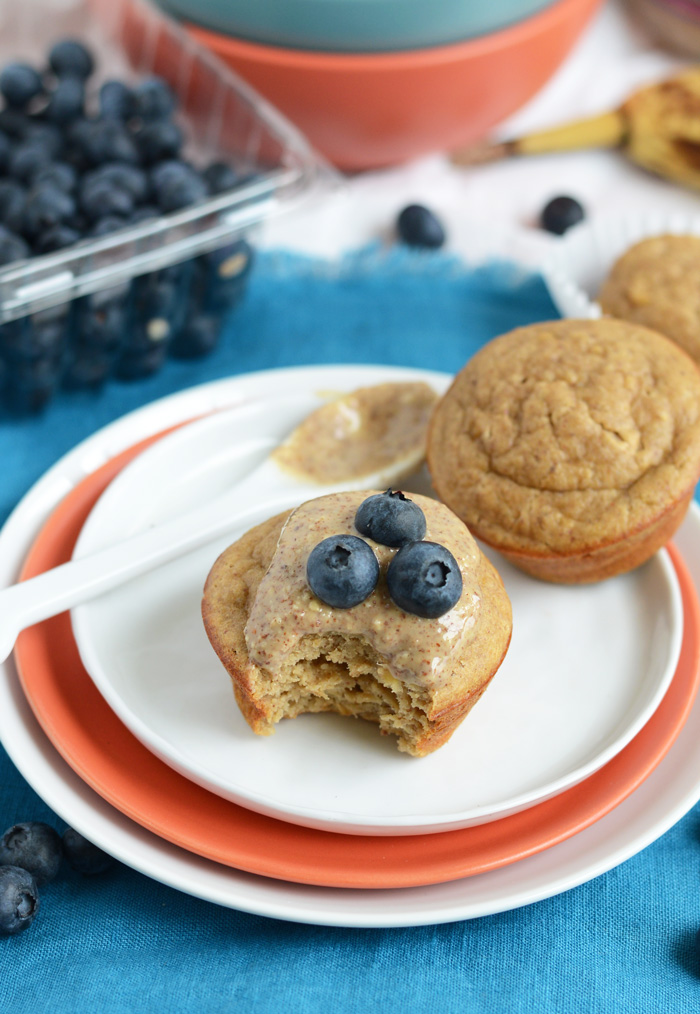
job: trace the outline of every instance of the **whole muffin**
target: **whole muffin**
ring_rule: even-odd
[[[671,537],[683,519],[700,475],[700,370],[685,352],[663,335],[624,321],[608,319],[545,322],[520,328],[491,341],[466,364],[435,409],[429,429],[427,458],[437,495],[468,525],[472,533],[533,576],[561,583],[593,582],[632,569],[646,560]]]
[[[629,248],[615,263],[598,296],[598,300],[605,314],[649,327],[666,335],[688,352],[696,361],[700,362],[700,236],[670,234],[652,237],[641,241]]]
[[[209,640],[230,676],[239,707],[255,734],[272,734],[276,722],[308,712],[332,711],[378,723],[380,732],[396,736],[399,750],[418,756],[428,754],[446,742],[483,693],[507,653],[512,627],[511,605],[498,574],[481,552],[465,526],[442,504],[425,497],[410,495],[424,512],[427,525],[425,538],[449,549],[461,574],[461,591],[455,604],[437,619],[408,613],[394,603],[387,588],[386,571],[399,550],[363,536],[379,565],[379,579],[367,599],[347,609],[330,606],[316,596],[307,580],[307,562],[312,551],[324,538],[359,534],[354,523],[357,509],[372,492],[325,495],[253,528],[220,555],[209,573],[203,594],[202,615]]]

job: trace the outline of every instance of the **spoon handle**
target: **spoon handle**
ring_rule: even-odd
[[[249,527],[282,509],[296,504],[305,495],[317,495],[299,482],[281,481],[279,470],[275,470],[273,486],[272,465],[266,462],[238,485],[220,496],[195,509],[87,556],[67,562],[44,573],[0,591],[0,662],[8,658],[20,630],[101,594],[205,544],[239,526]]]

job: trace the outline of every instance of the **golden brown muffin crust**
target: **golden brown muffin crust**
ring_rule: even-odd
[[[203,624],[212,645],[230,676],[238,705],[252,730],[261,735],[271,734],[279,717],[293,717],[306,711],[330,710],[379,722],[381,731],[397,735],[399,749],[420,757],[444,744],[481,696],[506,655],[513,624],[510,603],[498,573],[482,553],[479,558],[479,579],[482,602],[477,632],[463,652],[450,659],[450,683],[435,696],[390,677],[378,665],[376,678],[366,678],[366,645],[355,646],[347,640],[332,645],[330,651],[326,642],[309,640],[309,656],[319,649],[327,654],[330,664],[319,664],[317,680],[313,666],[302,674],[306,689],[316,681],[312,694],[295,697],[284,687],[286,697],[281,701],[275,676],[251,663],[243,631],[258,587],[273,558],[282,527],[289,514],[285,512],[255,527],[222,553],[213,566],[206,581],[202,603]],[[362,689],[359,695],[353,685],[356,678]],[[336,670],[333,661],[342,663]]]
[[[615,263],[599,294],[598,300],[604,313],[654,329],[667,336],[688,352],[696,361],[700,362],[700,236],[665,234],[643,240],[630,247]]]
[[[567,557],[610,545],[662,522],[681,500],[689,499],[700,474],[700,371],[683,351],[659,334],[627,322],[562,320],[526,326],[495,339],[479,351],[458,375],[432,416],[428,441],[428,464],[438,496],[464,520],[474,535],[501,550],[528,557]],[[586,579],[597,579],[594,568]]]

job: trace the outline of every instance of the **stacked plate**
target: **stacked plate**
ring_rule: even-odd
[[[73,611],[24,631],[0,675],[0,734],[9,754],[33,787],[64,819],[123,862],[187,893],[250,912],[304,922],[350,926],[416,925],[468,918],[516,907],[567,889],[612,867],[658,837],[700,798],[699,612],[695,586],[700,580],[700,511],[694,506],[672,546],[632,573],[591,587],[556,587],[532,580],[495,558],[514,606],[512,647],[490,690],[445,747],[421,761],[403,755],[372,726],[331,715],[309,715],[281,724],[273,738],[255,738],[238,712],[226,675],[204,636],[199,610],[202,584],[213,561],[237,531]],[[450,380],[443,374],[390,368],[332,366],[258,373],[205,385],[156,402],[104,428],[60,460],[22,500],[0,535],[0,581],[7,584],[115,542],[220,493],[253,469],[298,420],[300,392],[315,400],[385,380],[425,379],[441,392]],[[406,488],[426,492],[426,477],[419,473]]]

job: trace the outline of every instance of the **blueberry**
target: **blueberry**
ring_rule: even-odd
[[[122,120],[127,120],[132,116],[134,104],[131,90],[120,80],[107,80],[101,85],[99,93],[99,109],[101,117]]]
[[[584,219],[585,215],[583,207],[575,198],[568,196],[558,196],[549,201],[542,210],[540,218],[540,225],[544,230],[561,236],[570,228]]]
[[[133,95],[134,114],[144,121],[167,119],[175,109],[176,103],[175,95],[169,85],[161,77],[153,76],[143,81],[134,88]]]
[[[137,166],[121,162],[108,162],[86,173],[82,180],[82,186],[86,188],[97,182],[108,182],[130,193],[135,203],[142,203],[148,197],[150,190],[150,184],[146,172]]]
[[[183,135],[179,126],[171,121],[166,120],[145,123],[141,129],[136,133],[135,138],[142,162],[147,166],[163,160],[174,158],[179,152],[183,143]]]
[[[126,297],[122,292],[115,296],[108,290],[79,300],[77,306],[77,320],[76,327],[79,346],[94,353],[112,352],[121,345],[126,329]]]
[[[115,859],[100,849],[74,829],[68,827],[63,835],[63,847],[66,858],[71,868],[84,875],[96,875],[104,872],[116,865]]]
[[[99,180],[89,185],[83,186],[79,196],[80,208],[90,220],[94,222],[108,215],[117,215],[128,219],[134,208],[134,200],[131,194],[126,190],[113,184],[107,180]]]
[[[126,352],[120,357],[116,366],[115,373],[118,378],[124,380],[135,380],[144,379],[156,373],[162,366],[165,360],[167,349],[167,342],[155,343],[146,351]]]
[[[0,90],[10,107],[23,108],[34,98],[42,92],[42,80],[37,71],[29,65],[21,63],[15,63],[6,65],[0,73]]]
[[[5,358],[10,362],[45,360],[55,360],[60,354],[65,343],[66,329],[65,317],[50,317],[33,321],[27,317],[6,325],[1,329],[0,340],[0,348]]]
[[[406,612],[427,618],[437,618],[450,610],[458,601],[462,592],[462,577],[456,560],[444,546],[428,541],[409,542],[400,548],[389,564],[386,577],[389,594],[397,606]]]
[[[159,217],[159,211],[156,207],[148,205],[144,205],[140,207],[137,207],[130,217],[130,223],[135,224],[153,219]]]
[[[11,152],[11,142],[9,136],[0,130],[0,172],[4,173],[6,170],[8,165]]]
[[[15,108],[9,107],[0,110],[0,128],[7,136],[16,141],[23,139],[29,123],[29,119],[26,114]]]
[[[26,190],[15,180],[3,179],[0,183],[0,222],[8,229],[13,232],[20,232],[23,227],[26,202]]]
[[[228,190],[240,183],[240,179],[234,170],[227,164],[223,162],[216,162],[211,164],[204,170],[202,174],[211,194],[219,194]]]
[[[56,161],[39,168],[30,181],[33,188],[45,184],[53,186],[69,194],[73,193],[77,186],[78,177],[75,168],[68,163]]]
[[[46,106],[44,110],[44,115],[49,122],[56,124],[65,124],[82,115],[85,98],[85,90],[83,82],[79,77],[60,77],[55,87],[51,92]]]
[[[125,227],[128,223],[127,218],[111,214],[97,220],[88,231],[89,236],[95,238],[99,238],[113,233]]]
[[[57,225],[68,222],[76,211],[76,203],[72,196],[54,185],[50,184],[43,184],[31,190],[27,196],[24,220],[24,233],[30,238],[35,238]]]
[[[72,39],[66,39],[58,42],[51,49],[49,53],[49,64],[51,68],[58,77],[66,75],[83,79],[89,77],[94,68],[94,60],[89,50],[80,41]]]
[[[30,926],[40,907],[39,895],[35,879],[27,870],[11,865],[0,867],[0,934],[13,935],[23,931]]]
[[[122,123],[113,119],[97,120],[87,120],[77,119],[75,128],[69,135],[70,142],[74,147],[78,159],[87,167],[99,166],[107,162],[123,162],[136,165],[139,161],[139,155],[134,141]]]
[[[193,176],[172,180],[160,188],[156,193],[156,201],[163,212],[172,212],[187,207],[205,198],[208,193],[206,185],[201,178],[193,174]]]
[[[30,254],[29,248],[23,239],[3,227],[0,227],[0,266],[4,266],[11,263],[28,258]]]
[[[73,357],[64,370],[62,381],[62,386],[69,390],[99,389],[110,375],[113,363],[112,356],[105,354],[95,353],[89,350],[76,349]]]
[[[365,600],[375,588],[379,577],[379,566],[376,556],[367,542],[353,535],[340,534],[326,538],[313,549],[307,561],[307,581],[314,594],[324,603],[337,608],[350,608]]]
[[[8,408],[14,413],[24,415],[34,415],[43,410],[52,398],[58,383],[61,370],[60,360],[51,355],[37,359],[17,362],[12,366],[11,382],[7,387],[5,397]]]
[[[18,866],[32,874],[40,886],[54,879],[59,870],[63,853],[61,839],[55,829],[43,822],[32,821],[17,824],[9,828],[0,839],[0,866]]]
[[[32,143],[46,150],[53,160],[58,158],[64,146],[63,127],[47,121],[29,118],[21,139],[26,143]]]
[[[154,191],[168,185],[171,182],[196,175],[196,170],[189,163],[179,159],[171,159],[162,162],[153,167],[150,171],[151,184]]]
[[[218,315],[195,313],[188,318],[185,324],[176,335],[169,348],[169,354],[173,357],[179,359],[193,359],[202,357],[211,353],[219,342],[221,334],[221,322]]]
[[[8,164],[8,174],[19,182],[26,183],[42,168],[51,163],[52,157],[49,151],[43,146],[34,141],[26,141],[16,146],[11,152]]]
[[[426,522],[424,514],[420,507],[413,501],[404,496],[402,492],[389,490],[383,493],[374,495],[364,500],[358,509],[355,518],[355,526],[360,533],[380,544],[392,547],[399,547],[409,542],[422,540],[426,533]]]
[[[400,239],[405,243],[411,246],[435,249],[441,247],[445,241],[445,231],[440,221],[432,211],[422,205],[415,204],[405,207],[400,213],[397,220],[397,229]]]
[[[35,252],[39,255],[50,253],[69,247],[80,241],[82,234],[76,229],[68,225],[58,224],[42,232],[36,239],[34,245]]]

